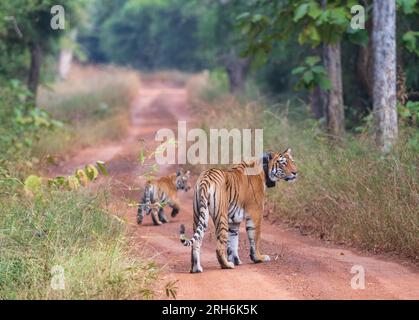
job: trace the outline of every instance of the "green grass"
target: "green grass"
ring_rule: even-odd
[[[0,299],[120,299],[149,297],[152,293],[151,286],[156,277],[157,269],[152,262],[148,262],[131,255],[126,237],[124,224],[103,206],[107,196],[106,192],[92,193],[85,191],[79,192],[58,190],[44,192],[32,198],[16,194],[12,197],[2,197],[0,203],[1,218],[0,225]],[[55,265],[64,268],[65,290],[51,289],[52,269]]]
[[[375,148],[370,134],[348,135],[345,141],[332,141],[320,127],[318,123],[307,116],[304,106],[277,105],[271,108],[265,100],[242,102],[222,92],[213,92],[216,86],[199,77],[194,79],[190,96],[191,109],[202,121],[203,128],[264,128],[264,149],[282,151],[291,146],[299,171],[299,179],[294,183],[281,183],[274,189],[268,190],[268,200],[274,208],[273,212],[283,223],[300,228],[303,233],[310,233],[315,236],[379,253],[393,253],[419,263],[419,181],[418,176],[419,146],[416,142],[419,136],[418,128],[400,127],[400,136],[398,144],[389,155],[384,156]]]

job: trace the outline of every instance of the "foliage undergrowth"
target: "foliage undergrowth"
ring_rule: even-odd
[[[109,185],[103,184],[97,188],[89,187],[65,188],[58,184],[49,185],[34,183],[46,164],[47,154],[75,152],[84,146],[99,143],[107,139],[118,139],[123,133],[129,118],[130,104],[135,93],[139,88],[139,80],[135,73],[128,70],[109,68],[77,67],[67,80],[53,84],[51,89],[41,89],[37,109],[31,101],[31,96],[23,86],[14,81],[0,87],[0,131],[1,135],[0,144],[2,151],[0,155],[0,299],[140,299],[153,297],[154,291],[153,286],[159,271],[153,262],[132,251],[124,222],[115,215],[109,204]],[[32,188],[28,188],[28,178],[32,177]]]
[[[14,193],[9,185],[8,191],[0,193],[0,210],[2,214],[0,221],[0,299],[111,299],[148,298],[152,296],[151,286],[156,277],[158,269],[152,262],[143,260],[131,254],[125,234],[125,227],[121,220],[117,218],[103,205],[107,200],[107,190],[92,192],[85,190],[79,192],[58,190],[45,191],[31,197],[20,194],[17,185]],[[63,287],[54,287],[54,277],[61,276],[53,273],[62,269]]]

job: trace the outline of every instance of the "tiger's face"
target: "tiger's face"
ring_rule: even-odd
[[[278,181],[282,179],[286,181],[291,181],[297,178],[298,171],[294,161],[291,154],[291,149],[287,148],[283,153],[274,152],[276,153],[269,153],[268,156],[269,157],[268,168],[269,179],[274,182]]]
[[[176,174],[176,189],[179,190],[184,190],[185,192],[189,190],[191,187],[191,186],[188,180],[189,180],[190,176],[190,172],[189,170],[185,172],[183,170],[179,170]]]

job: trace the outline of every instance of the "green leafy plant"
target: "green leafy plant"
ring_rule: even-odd
[[[404,14],[411,14],[415,12],[419,12],[419,8],[417,7],[418,1],[419,0],[397,0],[397,4],[398,8],[403,10]]]
[[[408,51],[417,55],[418,57],[419,55],[419,48],[418,44],[419,40],[419,31],[408,31],[403,35],[402,40],[405,46]]]
[[[308,56],[305,60],[303,65],[296,68],[292,71],[292,75],[300,75],[301,77],[299,81],[296,86],[296,89],[299,89],[303,87],[310,90],[314,89],[316,86],[320,86],[324,90],[330,89],[331,85],[330,81],[328,78],[325,68],[321,65],[321,61],[320,57],[316,56]]]
[[[24,85],[19,81],[14,79],[7,82],[6,86],[0,88],[0,95],[2,99],[0,102],[0,147],[2,151],[0,158],[6,159],[12,162],[22,156],[22,153],[27,153],[29,148],[45,134],[45,132],[52,131],[59,129],[63,126],[63,123],[52,118],[51,114],[40,108],[36,108],[32,101],[32,95]]]
[[[49,188],[61,188],[71,190],[78,190],[81,186],[86,187],[92,182],[96,180],[99,175],[99,171],[104,175],[108,175],[104,162],[98,160],[96,168],[93,164],[88,164],[82,169],[80,168],[76,170],[74,174],[66,177],[62,176],[58,176],[53,178],[46,179],[35,175],[31,175],[26,178],[24,182],[24,188],[26,192],[32,194],[36,194],[40,192],[46,181],[46,186]]]

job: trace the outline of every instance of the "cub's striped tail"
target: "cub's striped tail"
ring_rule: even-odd
[[[148,181],[145,187],[144,194],[144,204],[149,205],[151,202],[152,186],[150,182],[151,181]]]

